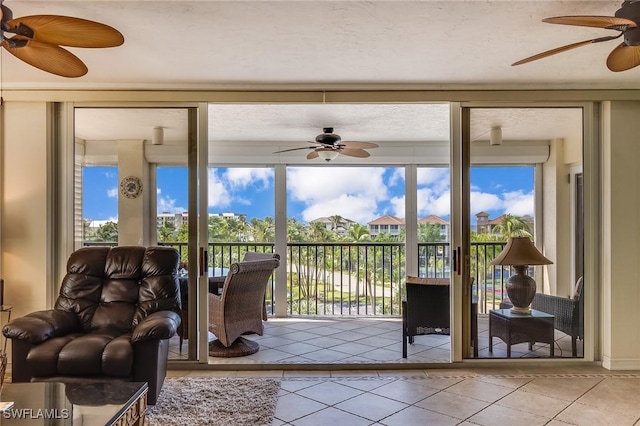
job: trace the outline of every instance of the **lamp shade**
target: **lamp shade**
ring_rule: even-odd
[[[339,154],[340,153],[336,150],[331,148],[321,148],[316,150],[317,153],[320,158],[328,162],[336,158]]]
[[[510,237],[506,245],[502,251],[491,263],[493,265],[547,265],[553,263],[538,251],[529,237]]]

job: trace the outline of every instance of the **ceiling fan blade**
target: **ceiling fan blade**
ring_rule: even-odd
[[[377,148],[379,145],[370,142],[352,141],[342,141],[337,144],[346,147],[344,148],[358,149],[373,148]]]
[[[526,58],[518,61],[512,64],[512,66],[520,65],[560,53],[583,46],[594,43],[595,41],[601,39],[594,39],[590,40],[587,40],[563,46],[540,53]]]
[[[17,37],[10,38],[12,39],[2,41],[2,46],[10,53],[19,59],[35,67],[44,71],[64,77],[68,77],[73,78],[85,75],[88,71],[86,65],[77,57],[70,52],[58,46],[38,42]],[[11,47],[12,42],[20,44],[20,47]]]
[[[607,66],[611,71],[618,72],[628,70],[640,65],[640,46],[628,46],[623,42],[614,49],[609,55],[606,62]]]
[[[319,156],[318,152],[314,150],[305,157],[310,160],[310,159],[314,159],[319,157]]]
[[[299,147],[301,148],[284,149],[286,150],[275,151],[274,154],[279,153],[294,151],[298,150],[311,149],[317,149],[317,147]]]
[[[543,22],[557,24],[581,26],[593,27],[609,29],[613,29],[621,31],[627,28],[633,28],[637,26],[635,22],[628,19],[608,16],[561,16],[557,17],[546,18],[542,20]]]
[[[54,15],[33,15],[13,19],[7,22],[8,26],[19,35],[44,43],[74,47],[93,48],[102,48],[120,46],[124,41],[124,37],[119,31],[105,24],[80,18]]]
[[[362,149],[342,148],[344,149],[339,150],[340,154],[352,157],[362,158],[366,158],[370,156],[370,154],[366,151]]]

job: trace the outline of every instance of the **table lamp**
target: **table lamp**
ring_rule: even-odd
[[[530,314],[530,305],[536,293],[536,284],[533,278],[526,275],[528,265],[547,265],[553,263],[538,251],[529,237],[511,237],[502,251],[491,263],[493,265],[509,265],[514,267],[516,274],[511,276],[508,280],[506,288],[508,296],[513,306],[511,310],[513,313]]]

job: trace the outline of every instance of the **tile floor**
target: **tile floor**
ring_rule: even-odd
[[[492,426],[547,425],[551,426],[572,425],[610,425],[623,426],[640,425],[640,372],[613,372],[597,367],[574,367],[487,368],[412,370],[348,371],[292,371],[282,370],[246,371],[169,371],[169,376],[266,377],[275,377],[281,379],[281,388],[272,425],[320,426],[397,425],[407,426],[428,425],[481,425]]]
[[[437,334],[416,336],[414,344],[408,345],[408,358],[402,359],[402,335],[400,318],[304,317],[293,318],[270,318],[265,323],[264,336],[251,335],[246,337],[259,343],[261,348],[257,353],[245,357],[231,358],[209,358],[209,363],[215,365],[245,365],[258,364],[262,365],[301,364],[401,364],[448,363],[450,359],[450,336]],[[506,358],[506,345],[499,338],[494,338],[493,352],[489,353],[488,332],[488,315],[478,315],[479,358]],[[524,343],[512,346],[512,358],[543,358],[549,356],[549,344],[535,344],[532,351],[528,351],[528,344]],[[563,333],[556,330],[555,357],[571,357],[571,339]],[[170,348],[172,359],[186,358],[186,352],[180,353],[177,338],[173,338]],[[582,357],[583,349],[582,342],[578,341],[578,356]]]

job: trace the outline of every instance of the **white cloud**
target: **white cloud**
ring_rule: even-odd
[[[223,174],[223,179],[232,187],[236,187],[245,188],[249,185],[257,182],[261,183],[263,188],[268,188],[273,180],[273,168],[230,168]]]
[[[227,189],[217,174],[216,170],[212,169],[208,169],[208,206],[211,207],[223,208],[229,206],[231,202],[231,198],[229,193]]]
[[[388,199],[389,192],[384,180],[385,167],[300,167],[288,169],[287,189],[290,197],[294,200],[303,202],[306,206],[302,214],[304,220],[308,221],[323,216],[329,216],[338,214],[344,217],[361,223],[365,223],[380,215],[378,208],[378,202]]]
[[[503,194],[505,212],[511,214],[519,216],[528,215],[534,216],[534,192],[525,193],[520,190],[518,191],[508,192]]]
[[[389,179],[389,184],[390,186],[394,186],[400,183],[405,181],[405,173],[404,169],[400,167],[397,167],[393,169],[393,173]]]
[[[440,217],[445,217],[450,215],[450,190],[441,191],[430,188],[419,188],[417,195],[418,217],[425,217],[433,214]]]
[[[112,198],[117,198],[118,196],[118,188],[116,187],[107,190],[107,197]]]
[[[431,185],[437,184],[435,185],[441,188],[443,184],[444,185],[449,186],[449,182],[450,178],[449,169],[444,167],[440,168],[428,167],[419,167],[417,170],[417,180],[418,186]]]
[[[391,198],[389,202],[390,202],[392,208],[392,212],[391,214],[398,217],[403,218],[405,217],[405,196],[398,196],[400,197],[395,197]]]
[[[471,191],[470,197],[471,213],[474,215],[481,211],[496,210],[500,210],[503,206],[503,201],[500,196],[496,194],[476,191]]]
[[[163,197],[161,196],[157,198],[157,209],[158,213],[181,213],[187,210],[185,207],[175,206],[176,200],[169,197]],[[158,188],[158,194],[161,192]]]

